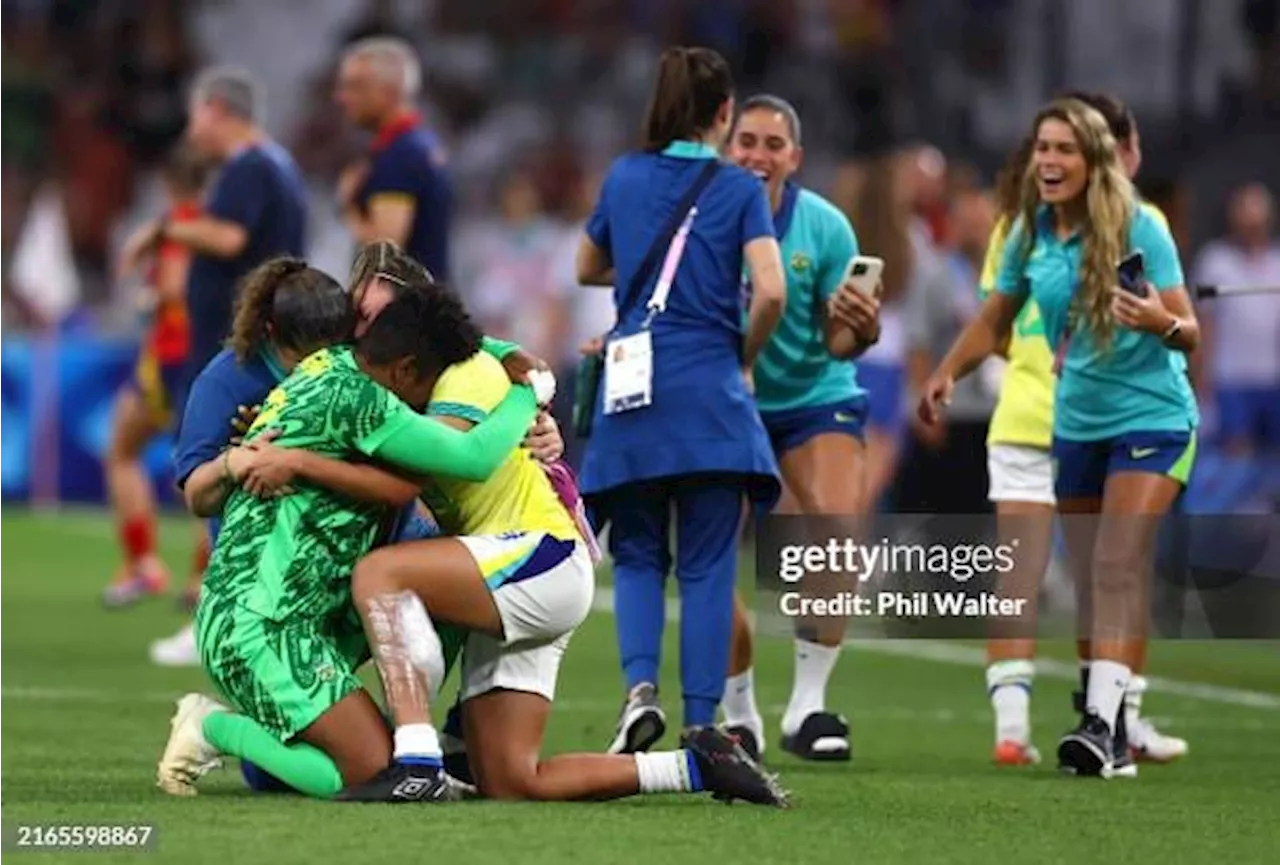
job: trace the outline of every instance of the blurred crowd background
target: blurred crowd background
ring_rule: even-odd
[[[609,160],[634,144],[661,46],[698,43],[716,48],[732,62],[740,95],[770,91],[794,102],[804,122],[804,182],[849,212],[865,252],[911,262],[887,308],[886,336],[866,361],[903,407],[898,422],[883,430],[878,482],[891,506],[893,488],[920,453],[947,445],[921,437],[909,418],[910,392],[976,305],[976,277],[994,215],[990,189],[994,173],[1044,100],[1066,88],[1108,91],[1126,100],[1138,118],[1145,158],[1137,185],[1170,219],[1191,282],[1242,280],[1280,286],[1280,247],[1273,197],[1280,188],[1280,6],[1277,0],[619,0],[3,0],[3,260],[4,494],[7,499],[101,499],[100,470],[112,394],[127,374],[141,324],[134,299],[140,286],[113,279],[116,256],[130,229],[163,208],[157,168],[182,133],[189,80],[204,65],[227,62],[251,69],[267,88],[267,130],[295,154],[311,185],[311,259],[337,276],[346,275],[353,247],[333,200],[337,174],[368,146],[332,103],[334,76],[343,47],[368,34],[394,33],[416,45],[425,68],[422,111],[446,143],[458,207],[452,233],[453,282],[487,332],[511,338],[562,367],[562,392],[581,342],[608,329],[613,315],[609,293],[578,288],[571,257]],[[1280,394],[1280,293],[1203,302],[1210,336],[1192,366],[1206,418],[1203,494],[1214,508],[1275,507],[1280,485],[1264,481],[1280,429],[1223,442],[1213,436],[1216,390],[1247,385]],[[978,461],[1000,367],[992,363],[953,413],[954,435]],[[165,447],[159,442],[150,461],[162,477]]]

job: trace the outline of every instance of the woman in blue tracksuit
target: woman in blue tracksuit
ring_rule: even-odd
[[[584,454],[582,488],[601,529],[607,522],[613,560],[619,648],[628,690],[612,752],[648,750],[665,732],[666,721],[657,701],[659,654],[664,621],[664,582],[673,558],[670,511],[675,511],[674,557],[682,604],[681,667],[685,728],[711,725],[724,690],[732,622],[738,534],[744,498],[770,508],[780,493],[777,465],[753,399],[750,370],[782,316],[786,283],[763,182],[741,168],[719,163],[718,151],[728,135],[734,114],[733,85],[726,62],[714,51],[702,48],[672,48],[663,53],[645,127],[643,150],[619,158],[610,169],[578,252],[578,277],[583,284],[613,286],[619,321],[605,343],[605,369],[594,411],[594,429]],[[745,261],[754,289],[744,329],[740,283]],[[705,182],[693,208],[683,203]],[[659,302],[667,283],[671,286],[665,305]]]

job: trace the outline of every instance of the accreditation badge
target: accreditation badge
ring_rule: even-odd
[[[651,333],[647,330],[633,335],[608,341],[605,348],[604,391],[603,411],[607,416],[649,406],[652,401],[652,382],[653,360]]]

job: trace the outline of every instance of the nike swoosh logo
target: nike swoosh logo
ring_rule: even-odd
[[[1155,447],[1151,447],[1147,448],[1135,448],[1131,449],[1130,454],[1131,458],[1137,460],[1143,459],[1157,453],[1159,449]]]

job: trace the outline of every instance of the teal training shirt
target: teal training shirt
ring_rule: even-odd
[[[755,364],[754,376],[757,404],[762,413],[823,406],[855,399],[865,392],[857,383],[855,363],[834,358],[827,351],[824,332],[825,304],[839,287],[850,260],[858,254],[858,243],[850,222],[840,210],[819,195],[788,182],[784,190],[781,207],[774,217],[787,283],[787,301],[782,320]]]
[[[1116,324],[1109,350],[1101,351],[1088,327],[1080,325],[1071,333],[1056,390],[1054,417],[1054,435],[1072,441],[1099,441],[1134,432],[1187,431],[1197,427],[1199,415],[1183,354],[1166,346],[1157,335],[1132,330]],[[1024,265],[1021,250],[1024,227],[1020,221],[1011,234],[997,279],[998,292],[1021,297],[1029,291],[1041,311],[1050,345],[1056,352],[1065,338],[1070,304],[1078,287],[1083,244],[1079,233],[1063,241],[1055,235],[1050,209],[1045,205],[1037,215],[1034,244]],[[1185,284],[1176,244],[1167,228],[1144,207],[1136,207],[1128,231],[1128,249],[1143,252],[1146,278],[1156,291],[1165,291]]]

